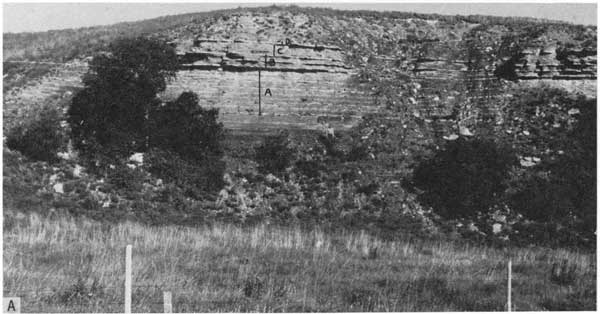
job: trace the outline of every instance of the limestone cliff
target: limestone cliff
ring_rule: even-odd
[[[506,18],[421,15],[396,12],[385,13],[285,7],[251,8],[169,17],[126,25],[134,30],[137,24],[150,29],[150,35],[167,40],[177,49],[180,60],[180,71],[161,97],[167,100],[188,89],[199,94],[202,106],[219,107],[222,120],[228,128],[252,130],[267,130],[275,128],[316,128],[327,122],[341,128],[352,126],[366,113],[379,112],[383,107],[381,92],[375,84],[383,79],[394,83],[397,100],[406,103],[427,115],[448,116],[453,103],[463,101],[467,98],[503,96],[516,86],[553,85],[584,93],[591,97],[596,96],[596,29],[592,27]],[[4,101],[5,124],[11,125],[37,104],[60,100],[60,104],[67,105],[69,96],[80,84],[82,75],[86,70],[85,61],[91,54],[74,54],[77,58],[58,66],[46,76],[29,84],[5,92]],[[18,51],[5,46],[5,54],[14,59],[24,49],[20,43]],[[76,46],[83,38],[79,36],[70,41],[64,39],[65,45]],[[115,25],[115,35],[125,26]],[[258,115],[259,93],[262,115]],[[97,30],[98,34],[106,34],[105,28]],[[85,31],[91,33],[97,32],[93,28]],[[145,33],[131,30],[130,34]],[[17,36],[10,41],[19,41]]]
[[[222,119],[229,128],[245,128],[262,121],[269,120],[261,126],[271,128],[318,127],[321,122],[335,123],[338,127],[351,126],[362,113],[376,111],[368,93],[346,83],[356,71],[345,63],[344,54],[338,46],[310,45],[288,41],[272,42],[256,42],[241,40],[207,39],[195,39],[193,47],[180,52],[181,70],[163,95],[164,99],[172,99],[184,91],[191,90],[199,95],[201,103],[219,108]]]
[[[520,80],[552,79],[555,80],[595,80],[597,69],[597,52],[595,47],[575,48],[564,48],[557,50],[557,44],[537,44],[539,45],[529,47],[523,50],[507,62],[504,75],[508,78],[512,78]]]

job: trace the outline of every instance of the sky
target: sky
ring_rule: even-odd
[[[221,3],[134,3],[93,3],[89,2],[69,3],[9,3],[3,2],[3,32],[30,32],[113,24],[126,21],[134,21],[168,15],[241,7],[266,6],[274,4],[274,2],[266,3],[233,2]],[[356,2],[345,3],[329,1],[318,3],[301,2],[303,3],[285,2],[276,4],[296,4],[302,6],[315,6],[349,10],[359,9],[364,10],[397,11],[454,15],[458,14],[463,15],[475,14],[505,16],[520,16],[542,18],[565,21],[577,24],[597,25],[597,4],[592,2],[584,3],[474,3],[422,3],[390,2],[376,3]]]

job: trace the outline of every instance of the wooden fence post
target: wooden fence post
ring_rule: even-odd
[[[164,313],[172,313],[172,305],[171,296],[171,292],[167,291],[165,291],[164,293],[163,291],[164,307]]]
[[[131,297],[132,275],[132,245],[126,245],[125,272],[125,290],[124,311],[126,314],[131,313]]]
[[[508,264],[508,283],[507,304],[507,308],[508,312],[511,312],[512,307],[511,306],[511,292],[512,280],[511,263],[511,259],[509,259]]]

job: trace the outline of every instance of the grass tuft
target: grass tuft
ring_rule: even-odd
[[[557,284],[565,286],[566,285],[572,285],[576,281],[577,275],[577,265],[573,264],[570,264],[568,260],[564,259],[561,263],[553,263],[550,277],[551,281]]]

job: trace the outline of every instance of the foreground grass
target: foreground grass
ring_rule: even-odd
[[[506,309],[506,252],[498,249],[447,242],[384,242],[363,233],[326,234],[318,230],[311,231],[262,225],[250,228],[222,225],[200,228],[168,227],[150,227],[128,222],[111,226],[83,219],[63,218],[48,219],[35,215],[24,215],[4,211],[4,296],[20,296],[24,312],[123,312],[124,248],[126,244],[133,244],[133,312],[162,312],[162,291],[171,291],[173,295],[173,310],[177,312],[246,311],[276,312],[283,311],[501,311]],[[595,255],[562,250],[533,248],[513,250],[513,304],[517,310],[595,310]],[[552,276],[552,264],[567,261],[571,271],[561,276]]]

